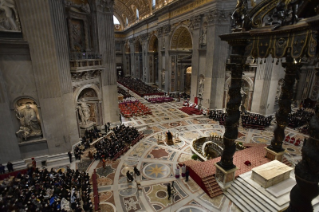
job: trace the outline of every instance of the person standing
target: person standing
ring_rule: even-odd
[[[36,166],[36,162],[34,158],[32,158],[32,167],[35,172]]]
[[[106,167],[106,161],[104,157],[102,160],[103,169],[107,168]]]
[[[182,169],[182,177],[185,177],[186,172],[186,168],[185,164],[183,164]]]
[[[8,162],[7,165],[8,172],[13,172],[14,171],[13,168],[13,164],[10,162]]]
[[[178,164],[175,170],[175,177],[178,178],[180,177],[180,170]]]
[[[69,150],[68,154],[70,162],[71,164],[72,162],[72,155],[70,151]]]
[[[105,129],[105,132],[107,135],[108,131],[108,125],[106,124],[104,125]]]
[[[171,186],[169,182],[167,185],[168,201],[169,199],[170,201],[171,193]]]
[[[186,178],[186,182],[188,182],[189,176],[189,168],[187,166],[186,170],[186,174],[185,172]]]
[[[1,163],[0,165],[0,174],[4,174],[5,172],[5,168]]]

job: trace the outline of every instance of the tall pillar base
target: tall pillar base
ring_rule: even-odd
[[[267,151],[266,153],[266,157],[271,160],[277,160],[281,162],[282,162],[284,153],[285,153],[285,151],[277,152],[276,152],[272,150],[267,147],[265,147],[266,151]]]
[[[216,180],[220,187],[224,190],[230,187],[235,178],[235,174],[237,169],[236,167],[232,169],[228,170],[225,170],[220,166],[216,163],[215,162],[216,172]]]

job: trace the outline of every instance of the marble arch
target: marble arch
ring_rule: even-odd
[[[170,49],[192,49],[193,38],[187,26],[182,24],[182,25],[177,26],[173,31],[172,34],[170,46]]]
[[[155,51],[154,48],[154,46],[157,39],[158,42],[158,38],[154,33],[149,40],[148,45],[148,51],[151,52]]]
[[[251,93],[254,89],[254,83],[250,77],[244,76],[243,75],[243,80],[245,80],[249,85],[249,90]],[[231,79],[231,77],[229,77],[226,81],[225,83],[224,90],[227,91],[229,90]]]
[[[80,95],[82,91],[88,88],[89,88],[93,89],[96,93],[98,97],[98,98],[101,102],[102,98],[102,95],[100,89],[97,85],[93,84],[88,84],[86,85],[85,85],[76,89],[74,93],[74,98],[75,96],[74,100],[75,104],[76,104]]]

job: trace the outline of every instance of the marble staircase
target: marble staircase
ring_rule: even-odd
[[[210,197],[212,198],[220,195],[224,193],[223,192],[219,185],[218,184],[214,176],[209,176],[207,177],[202,180],[208,192]]]
[[[244,212],[248,211],[255,212],[257,211],[262,212],[276,212],[281,210],[282,208],[278,206],[264,195],[260,193],[257,189],[250,185],[246,182],[240,177],[238,177],[233,183],[231,186],[224,194],[233,202]]]
[[[239,176],[233,183],[230,188],[226,189],[228,190],[223,192],[228,198],[244,212],[273,212],[282,211],[289,206],[289,196],[290,192],[285,194],[280,197],[281,201],[274,201],[277,199],[273,197],[270,199],[271,193],[265,195],[265,192],[261,192],[241,177]],[[316,200],[313,201],[314,207],[314,211],[319,211],[319,202]],[[282,201],[285,197],[286,201]]]

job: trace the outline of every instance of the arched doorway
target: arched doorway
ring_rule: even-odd
[[[252,100],[254,89],[253,83],[254,84],[251,78],[247,77],[243,77],[242,82],[241,92],[242,100],[240,110],[243,109],[250,111],[251,110]],[[229,99],[230,98],[228,93],[230,86],[231,81],[231,77],[230,77],[225,81],[224,100],[223,107],[225,108]]]
[[[102,108],[100,99],[98,94],[96,90],[91,87],[87,87],[89,88],[84,88],[80,93],[77,98],[77,118],[79,127],[81,130],[88,129],[90,129],[94,124],[98,125],[102,125],[103,121],[102,116]],[[82,130],[81,132],[82,135]]]
[[[143,75],[143,63],[142,50],[142,46],[139,40],[137,40],[135,44],[135,77],[141,79],[142,81]]]
[[[149,45],[149,60],[150,82],[153,83],[158,84],[158,38],[154,35],[150,38]]]
[[[170,53],[171,53],[170,57],[171,61],[171,72],[165,75],[170,78],[170,82],[169,91],[183,91],[190,95],[191,87],[191,79],[192,71],[191,67],[192,55],[191,51],[192,49],[192,38],[191,34],[186,26],[178,26],[174,31],[171,38]]]

